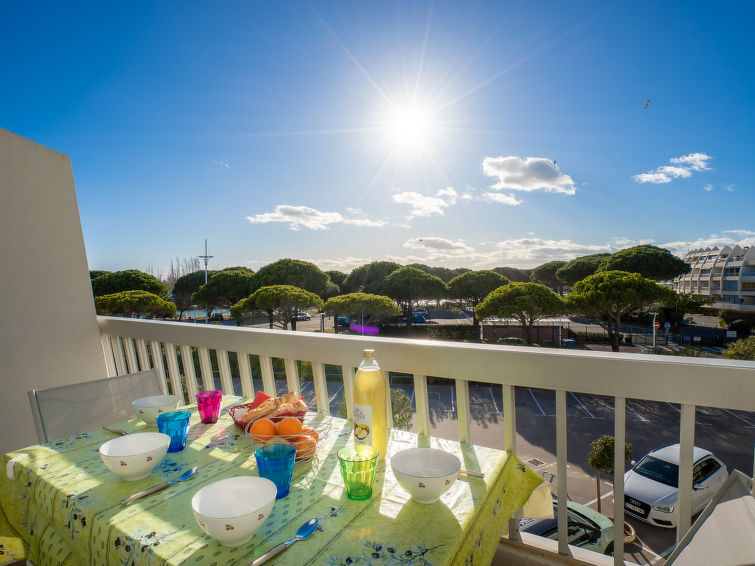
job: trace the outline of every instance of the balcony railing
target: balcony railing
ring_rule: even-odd
[[[234,394],[234,379],[245,397],[254,397],[252,367],[258,368],[265,393],[277,394],[272,360],[282,358],[288,390],[301,391],[298,362],[311,362],[317,411],[330,413],[325,367],[330,364],[340,368],[347,413],[351,417],[352,378],[363,348],[374,347],[383,369],[412,375],[416,402],[416,423],[419,434],[430,434],[430,414],[428,398],[428,376],[454,380],[459,440],[472,443],[471,432],[469,382],[478,382],[502,385],[503,436],[505,449],[516,452],[515,387],[529,387],[555,391],[556,418],[557,477],[567,479],[567,392],[614,397],[615,448],[614,500],[623,501],[626,398],[681,404],[679,486],[679,516],[678,541],[690,526],[692,482],[692,459],[696,405],[747,411],[755,411],[755,362],[491,345],[436,341],[365,337],[164,322],[107,317],[97,317],[110,376],[155,367],[171,390],[190,402],[199,387],[198,377],[206,390],[215,388],[211,358],[215,358],[222,390]],[[557,490],[559,510],[559,553],[567,554],[567,481],[559,481]],[[623,505],[615,506],[615,532],[623,532]],[[623,564],[623,537],[615,538],[615,564]],[[230,358],[235,356],[239,377],[232,376]]]

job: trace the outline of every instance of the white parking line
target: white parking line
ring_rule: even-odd
[[[306,381],[300,388],[300,393],[303,392],[306,387],[312,383],[313,382]]]
[[[755,425],[747,420],[734,413],[731,411],[724,408],[723,411],[740,420],[746,423],[747,424],[747,428],[755,428]]]
[[[543,410],[541,406],[535,397],[531,389],[532,388],[527,388],[533,400],[537,406],[540,411],[542,416],[554,416],[552,415],[547,415]]]
[[[654,422],[653,420],[647,419],[641,415],[631,408],[631,407],[628,403],[626,404],[625,405],[626,409],[636,416],[639,421],[644,422]]]
[[[412,391],[410,399],[410,409],[414,403],[415,397],[415,390],[412,386]],[[416,410],[416,405],[414,405],[414,409]]]
[[[343,385],[341,385],[338,389],[329,399],[329,404],[333,402],[333,401],[341,390],[343,389]]]
[[[451,411],[455,411],[455,387],[451,386],[450,390],[451,394]]]
[[[682,411],[670,403],[666,402],[664,403],[679,413]],[[696,420],[695,420],[695,424],[703,424]]]
[[[501,414],[501,412],[498,407],[492,390],[492,387],[488,386],[489,390],[495,409],[496,414]]]
[[[590,417],[582,417],[584,418],[601,419],[605,419],[605,417],[597,417],[592,414],[575,394],[571,392],[568,393],[577,401],[580,406],[589,416]]]

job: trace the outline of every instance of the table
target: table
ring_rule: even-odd
[[[317,458],[296,464],[290,494],[276,503],[271,514],[249,545],[225,549],[199,529],[191,510],[191,496],[204,485],[234,475],[257,475],[252,443],[241,430],[235,426],[225,410],[216,424],[201,425],[195,406],[189,407],[193,411],[186,449],[168,455],[147,478],[127,483],[108,471],[99,458],[98,447],[113,436],[102,429],[74,435],[43,445],[37,445],[5,455],[5,463],[16,457],[12,466],[16,480],[0,473],[0,500],[9,522],[30,546],[29,558],[36,566],[97,564],[122,566],[195,565],[213,566],[247,564],[282,541],[292,538],[298,526],[313,517],[319,518],[319,530],[274,559],[269,564],[322,564],[330,566],[361,564],[439,565],[490,564],[503,527],[543,480],[508,452],[392,430],[388,453],[419,445],[440,448],[458,455],[464,468],[485,472],[485,479],[460,478],[437,504],[427,505],[415,503],[397,482],[389,466],[379,466],[373,498],[364,502],[347,500],[335,453],[353,439],[348,420],[309,413],[305,421],[327,431],[319,443]],[[160,482],[174,478],[193,465],[200,466],[196,477],[123,507],[119,502],[122,498]],[[115,425],[130,432],[157,430],[135,419]],[[223,409],[247,400],[226,395]]]

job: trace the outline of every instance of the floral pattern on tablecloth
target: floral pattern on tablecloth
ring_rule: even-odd
[[[420,443],[456,453],[465,468],[482,470],[486,479],[466,478],[457,480],[438,502],[428,506],[413,502],[398,484],[389,466],[379,465],[372,499],[365,501],[347,500],[335,455],[339,448],[352,441],[349,422],[333,418],[320,442],[316,459],[296,464],[290,495],[276,502],[271,513],[250,544],[235,548],[224,548],[198,528],[191,509],[191,498],[201,486],[235,475],[257,475],[252,444],[225,413],[216,424],[202,425],[194,408],[186,449],[168,455],[147,478],[125,483],[103,466],[97,448],[113,436],[102,429],[75,435],[6,455],[5,461],[22,453],[27,455],[15,463],[16,480],[0,479],[0,499],[9,521],[29,545],[29,558],[34,564],[125,566],[169,566],[188,565],[221,566],[246,565],[284,540],[292,538],[299,526],[313,517],[319,518],[318,529],[312,537],[296,544],[269,564],[385,565],[430,566],[490,563],[502,529],[514,511],[522,506],[541,479],[514,456],[498,450],[439,439],[421,439],[409,432],[393,431],[388,455]],[[119,499],[178,475],[195,464],[200,469],[195,477],[123,507]],[[130,432],[156,430],[138,419],[116,425]],[[240,398],[224,397],[224,406],[241,402]],[[331,418],[309,414],[308,419]],[[430,523],[433,528],[416,528]]]

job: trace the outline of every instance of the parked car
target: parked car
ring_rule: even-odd
[[[412,311],[412,315],[415,316],[425,316],[425,318],[428,314],[428,310],[424,308],[418,308],[420,309],[415,309]]]
[[[297,315],[296,319],[299,320],[306,321],[311,320],[311,316],[309,313],[303,312],[299,312]]]
[[[679,444],[674,444],[651,452],[645,456],[624,475],[624,507],[627,514],[657,526],[668,528],[675,528],[678,522],[678,508]],[[692,510],[693,515],[703,509],[727,478],[728,472],[726,465],[710,452],[698,447],[693,448],[693,477]]]
[[[419,324],[426,323],[427,321],[424,315],[414,315],[411,320],[412,324]]]
[[[609,555],[613,553],[614,545],[614,532],[613,521],[607,517],[585,506],[568,500],[567,504],[568,524],[568,544],[603,554]],[[519,524],[520,531],[529,533],[554,540],[558,540],[557,513],[557,502],[554,496],[554,519],[538,519],[526,518],[520,519]]]
[[[350,325],[350,321],[349,317],[343,316],[338,316],[335,321],[337,326],[348,326]]]

